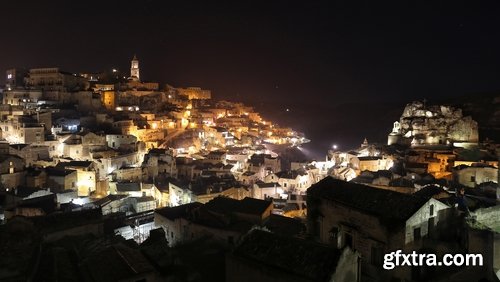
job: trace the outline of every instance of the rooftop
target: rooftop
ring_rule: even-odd
[[[266,265],[275,269],[314,281],[329,281],[337,266],[341,255],[341,251],[334,249],[315,243],[296,238],[279,235],[259,230],[253,230],[234,251],[234,256],[247,259],[262,265]]]
[[[242,200],[237,200],[229,198],[223,197],[217,197],[205,204],[206,208],[213,211],[223,213],[230,213],[235,212],[260,215],[266,211],[273,203],[270,201],[261,200],[247,197]]]
[[[133,192],[131,191],[140,192],[141,190],[141,186],[139,182],[123,182],[121,183],[116,183],[116,185],[117,191],[122,192]]]
[[[419,208],[430,199],[426,197],[420,197],[413,195],[404,194],[388,190],[375,188],[355,183],[347,182],[329,177],[327,177],[312,186],[307,190],[308,197],[327,199],[380,218],[385,219],[387,223],[398,221],[404,221],[411,217]]]
[[[198,207],[203,206],[203,204],[196,202],[192,202],[194,203],[189,203],[187,204],[174,207],[166,207],[158,209],[155,210],[155,213],[159,213],[158,214],[167,218],[171,220],[174,220],[178,218],[184,217],[189,214],[195,209],[200,208]]]

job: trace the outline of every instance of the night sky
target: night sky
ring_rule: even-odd
[[[0,42],[0,71],[15,67],[58,67],[69,72],[97,72],[115,67],[128,72],[131,57],[136,53],[140,62],[142,80],[166,83],[178,87],[197,86],[211,90],[214,98],[245,102],[260,107],[282,121],[296,124],[298,115],[304,124],[296,126],[307,131],[308,125],[321,113],[323,118],[339,120],[343,118],[331,111],[343,105],[398,102],[405,103],[415,99],[449,98],[459,95],[500,90],[500,1],[235,1],[224,3],[217,1],[27,1],[2,1],[0,20],[2,31]],[[291,108],[294,118],[288,118],[279,115],[286,108]],[[382,129],[390,128],[392,124],[386,124]],[[329,123],[329,130],[336,129]]]

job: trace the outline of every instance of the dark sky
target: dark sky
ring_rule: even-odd
[[[3,1],[0,16],[1,35],[0,44],[0,71],[13,67],[46,67],[57,66],[69,72],[98,71],[115,67],[126,71],[135,52],[140,60],[142,79],[180,86],[198,86],[212,90],[214,98],[236,100],[258,104],[322,107],[352,102],[393,101],[408,101],[425,98],[429,99],[480,92],[500,90],[500,1],[271,1],[165,1],[156,0],[144,1],[29,1]]]
[[[3,2],[0,22],[2,29],[0,49],[0,71],[14,67],[58,66],[70,72],[97,71],[115,66],[125,71],[134,52],[139,56],[143,79],[181,86],[199,86],[213,90],[215,97],[253,101],[284,100],[314,103],[319,99],[329,103],[375,99],[389,100],[395,98],[409,99],[439,95],[450,97],[457,94],[500,89],[500,1],[235,1],[224,3],[217,1],[29,1],[17,0]]]

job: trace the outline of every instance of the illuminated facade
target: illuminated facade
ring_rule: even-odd
[[[114,110],[116,106],[116,95],[115,91],[111,90],[107,91],[103,91],[101,95],[103,104],[107,110]]]
[[[71,90],[84,90],[89,87],[89,83],[87,79],[78,75],[61,71],[57,68],[38,68],[36,69],[30,69],[29,74],[26,80],[26,85],[30,87],[34,87],[39,89],[50,90],[58,90],[62,91]]]
[[[189,87],[187,88],[177,88],[176,90],[178,91],[179,95],[188,96],[186,97],[190,100],[197,99],[211,99],[211,91],[209,90],[204,90],[198,87]]]
[[[463,117],[462,110],[448,106],[438,105],[429,106],[422,102],[417,101],[407,104],[399,121],[394,123],[393,129],[388,138],[388,145],[399,143],[408,144],[412,146],[461,144],[462,145],[469,143],[477,144],[478,140],[478,124],[469,116]]]

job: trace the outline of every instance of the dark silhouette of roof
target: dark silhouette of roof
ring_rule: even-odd
[[[434,185],[429,185],[427,186],[426,186],[421,189],[413,194],[413,195],[426,198],[430,198],[436,195],[438,195],[442,193],[446,193],[446,191],[442,188],[438,186]]]
[[[30,144],[10,144],[9,146],[14,149],[19,150],[21,150],[25,148],[26,147],[30,146]]]
[[[40,230],[44,233],[49,233],[55,231],[69,229],[87,224],[96,223],[101,222],[102,218],[102,212],[100,208],[95,209],[86,209],[78,211],[65,212],[59,213],[53,213],[46,216],[39,216],[30,218]]]
[[[45,214],[49,214],[54,212],[57,208],[57,199],[56,194],[49,194],[40,197],[30,198],[22,200],[21,202],[16,205],[16,207],[21,208],[38,208],[42,210]]]
[[[132,277],[146,273],[154,272],[154,268],[139,250],[131,248],[122,244],[118,244],[90,254],[82,263],[81,268],[94,281],[117,281],[128,280]]]
[[[76,172],[76,170],[66,169],[59,168],[55,167],[47,167],[46,170],[47,175],[50,176],[66,176]]]
[[[122,192],[133,192],[131,191],[139,192],[141,191],[141,187],[140,183],[136,182],[126,182],[122,183],[116,183],[117,191]]]
[[[299,174],[300,173],[296,170],[293,170],[289,171],[282,171],[275,174],[280,178],[291,179],[296,179]]]
[[[260,215],[266,211],[273,203],[270,201],[261,200],[247,197],[242,200],[237,200],[225,197],[217,197],[205,204],[206,208],[212,211],[225,214],[236,212],[248,214]]]
[[[394,221],[405,221],[413,215],[421,206],[427,202],[429,198],[420,197],[412,195],[404,194],[388,190],[376,188],[354,183],[347,182],[329,177],[327,177],[312,186],[307,190],[308,197],[326,199],[339,203],[343,205],[360,211],[380,218],[386,220],[386,223],[394,223]]]
[[[281,186],[278,182],[274,182],[266,183],[261,181],[257,181],[255,184],[260,188],[268,188],[281,187]]]
[[[259,230],[254,230],[247,235],[239,246],[234,251],[233,255],[237,257],[247,259],[254,263],[267,266],[279,271],[305,278],[312,281],[329,281],[336,268],[340,258],[342,251],[312,242],[287,236],[282,236],[268,232]]]
[[[265,227],[274,233],[279,234],[290,236],[294,236],[298,235],[306,230],[306,226],[298,219],[288,217],[279,215],[271,214],[264,224]]]
[[[198,202],[192,202],[194,203],[190,203],[174,207],[166,207],[154,210],[156,214],[157,213],[171,220],[174,220],[178,218],[185,217],[191,213],[194,210],[204,205]]]
[[[365,156],[363,157],[359,157],[357,158],[361,161],[365,161],[380,160],[382,159],[382,157],[374,156]]]
[[[56,165],[57,168],[74,167],[79,167],[86,168],[92,165],[94,163],[91,161],[72,161],[68,162],[61,162]]]

